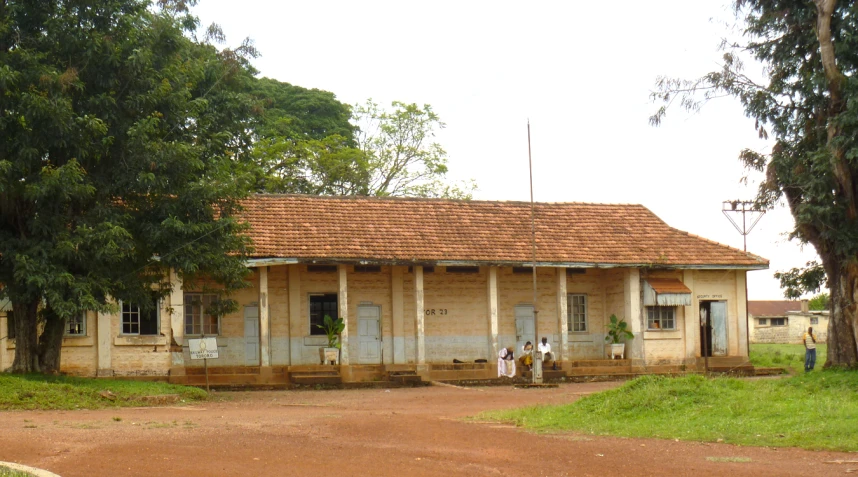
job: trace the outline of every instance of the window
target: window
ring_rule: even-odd
[[[86,336],[86,312],[81,313],[68,319],[66,324],[65,336]]]
[[[567,294],[567,318],[568,330],[571,332],[587,332],[587,295],[581,294]]]
[[[158,323],[160,302],[156,299],[154,305],[151,309],[145,309],[136,304],[123,302],[121,314],[122,322],[122,334],[135,335],[159,335],[159,329]]]
[[[7,339],[15,339],[15,319],[13,310],[7,310]]]
[[[381,273],[381,266],[375,265],[355,265],[354,269],[355,273]]]
[[[759,325],[763,326],[767,325],[767,319],[765,318],[759,318],[758,321]]]
[[[468,273],[472,274],[479,273],[479,267],[475,266],[447,266],[445,270],[448,273]]]
[[[335,273],[339,270],[336,265],[308,265],[307,270],[310,273]]]
[[[216,305],[218,298],[216,294],[184,293],[185,325],[185,335],[214,335],[219,334],[219,316],[212,311],[213,305]]]
[[[771,326],[785,326],[786,324],[786,318],[771,318],[770,321]]]
[[[648,329],[653,330],[664,329],[675,330],[675,307],[667,306],[652,306],[647,307]]]
[[[818,324],[818,318],[814,317],[811,317],[810,320],[810,324],[814,325]]]
[[[514,275],[515,274],[532,274],[533,270],[532,267],[513,267],[512,271]]]
[[[337,294],[321,294],[317,295],[310,295],[310,335],[325,335],[325,331],[317,326],[323,325],[325,315],[329,315],[335,321],[338,317],[338,305]]]

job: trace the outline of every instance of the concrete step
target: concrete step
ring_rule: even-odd
[[[289,375],[293,377],[298,376],[340,376],[339,370],[319,370],[317,371],[292,371]]]
[[[631,366],[631,360],[626,359],[622,360],[618,359],[613,360],[607,359],[602,360],[580,360],[571,362],[572,367],[601,367],[616,366],[620,367],[627,366]]]
[[[543,370],[543,380],[557,380],[567,377],[567,372],[562,370],[555,370],[550,369],[546,370]],[[525,371],[520,375],[528,380],[532,379],[532,371]]]
[[[208,372],[209,376],[218,375],[260,375],[260,366],[208,366]],[[195,366],[193,367],[185,367],[185,375],[206,375],[205,367],[201,366]]]
[[[577,375],[607,375],[630,374],[632,373],[631,365],[621,367],[619,366],[604,366],[582,367],[574,367],[567,370],[567,374],[570,376]]]
[[[340,375],[334,375],[326,374],[322,375],[304,374],[297,375],[293,374],[291,377],[291,381],[295,384],[307,385],[326,384],[342,384],[342,379]]]

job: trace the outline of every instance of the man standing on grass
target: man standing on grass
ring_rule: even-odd
[[[806,333],[804,333],[803,340],[806,349],[805,364],[805,372],[808,372],[814,369],[816,358],[816,339],[813,333],[812,327],[809,327]]]

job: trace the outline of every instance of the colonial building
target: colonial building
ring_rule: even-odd
[[[187,340],[204,335],[217,337],[219,357],[207,365],[230,372],[232,382],[263,383],[285,382],[320,370],[319,348],[327,343],[320,325],[325,314],[345,321],[339,367],[329,367],[344,381],[383,379],[393,373],[414,373],[426,379],[487,378],[494,376],[499,347],[515,346],[547,336],[563,373],[585,374],[604,364],[606,325],[611,314],[627,321],[635,337],[627,343],[624,367],[631,373],[696,368],[704,355],[731,365],[747,362],[748,338],[745,293],[746,272],[768,268],[768,260],[672,228],[643,206],[572,203],[536,203],[535,210],[536,301],[533,294],[531,218],[530,203],[423,199],[258,195],[246,202],[245,215],[256,250],[248,263],[250,287],[233,294],[241,310],[220,317],[208,314],[205,307],[215,296],[201,292],[203,284],[184,284],[173,276],[173,291],[156,313],[144,314],[133,304],[122,304],[117,315],[89,313],[70,325],[63,349],[63,369],[76,375],[167,376],[175,382],[197,382],[201,361],[190,359]],[[0,341],[0,369],[11,365],[14,340]],[[6,330],[6,319],[0,315],[0,330]]]
[[[749,301],[750,327],[750,337],[751,343],[801,344],[804,334],[809,327],[813,327],[815,336],[820,343],[827,343],[827,334],[829,319],[829,311],[811,311],[808,307],[808,300],[794,301],[776,300],[774,301]]]

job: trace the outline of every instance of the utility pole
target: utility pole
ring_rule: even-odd
[[[731,201],[724,201],[722,205],[722,212],[728,219],[743,237],[743,251],[747,252],[747,237],[766,212],[765,210],[757,207],[753,201],[733,200]],[[750,334],[749,323],[748,300],[747,273],[746,275],[745,286],[746,320],[747,346],[748,357],[750,354]],[[737,218],[741,213],[741,228],[733,216]],[[749,214],[752,220],[749,227],[747,221]]]
[[[529,118],[527,125],[528,137],[528,148],[530,187],[531,219],[532,268],[533,286],[533,305],[534,327],[534,336],[533,347],[531,351],[532,357],[532,380],[533,384],[542,384],[542,357],[538,345],[539,341],[538,324],[537,293],[536,247],[535,228],[535,213],[533,193],[532,166],[530,129]]]

